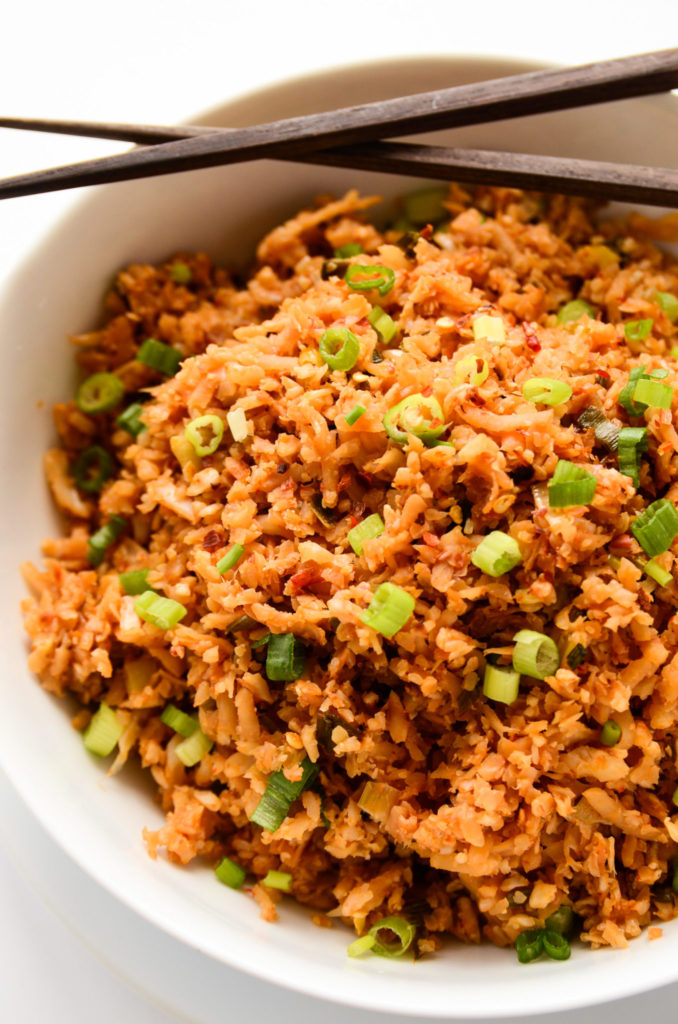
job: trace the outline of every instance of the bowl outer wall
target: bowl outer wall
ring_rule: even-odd
[[[226,264],[246,265],[259,236],[321,192],[341,193],[349,185],[388,197],[409,189],[412,179],[263,162],[92,189],[54,228],[8,283],[0,299],[0,329],[6,353],[0,409],[6,442],[0,453],[0,573],[3,613],[0,624],[6,663],[1,682],[5,715],[0,764],[43,826],[82,868],[135,911],[194,948],[243,970],[305,993],[369,1009],[442,1018],[495,1017],[568,1009],[642,991],[678,979],[678,931],[672,923],[660,943],[635,942],[628,951],[591,953],[579,949],[566,964],[543,963],[527,972],[499,949],[449,946],[441,955],[412,964],[379,960],[349,961],[344,954],[349,935],[344,929],[318,930],[309,926],[308,912],[285,902],[277,927],[261,923],[251,902],[215,883],[210,871],[201,866],[182,869],[148,858],[140,833],[163,823],[148,780],[130,769],[111,780],[83,749],[79,736],[68,727],[69,707],[42,692],[28,671],[18,604],[25,594],[17,568],[25,559],[39,561],[38,541],[60,529],[42,480],[41,457],[54,438],[50,407],[72,391],[75,375],[65,335],[88,329],[100,320],[100,300],[116,269],[133,260],[159,260],[175,250],[204,249]],[[458,130],[447,134],[457,144],[617,160],[629,159],[629,124],[633,124],[634,149],[645,163],[671,165],[677,119],[675,97],[651,98]],[[226,103],[199,118],[203,122],[235,126],[514,72],[534,67],[501,59],[432,58],[425,60],[400,58],[306,76]]]

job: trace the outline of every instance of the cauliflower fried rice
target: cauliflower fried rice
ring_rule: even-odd
[[[202,254],[181,253],[158,266],[135,264],[120,272],[106,302],[106,326],[73,339],[83,375],[115,374],[126,392],[113,408],[91,413],[72,400],[54,408],[59,445],[45,455],[46,478],[67,525],[63,536],[43,543],[44,567],[23,567],[34,596],[24,602],[32,668],[47,690],[82,703],[73,725],[85,730],[100,704],[111,710],[118,739],[112,772],[132,756],[152,775],[167,823],[144,837],[152,856],[217,865],[225,856],[248,872],[263,917],[275,921],[280,892],[262,881],[271,870],[291,876],[291,893],[324,926],[342,920],[360,935],[388,914],[415,922],[417,954],[438,950],[446,936],[507,946],[565,905],[573,908],[587,944],[617,947],[674,914],[673,859],[678,851],[678,816],[672,799],[678,782],[678,599],[671,537],[650,575],[633,523],[652,502],[678,500],[678,438],[671,408],[650,405],[633,417],[622,400],[631,370],[670,389],[677,385],[676,262],[656,243],[676,237],[673,218],[600,220],[590,202],[502,189],[450,187],[438,225],[380,232],[365,217],[371,198],[322,199],[263,238],[251,278],[243,285]],[[484,683],[490,669],[509,676],[519,631],[542,633],[557,643],[559,667],[543,679],[522,673],[515,700],[498,700]],[[166,629],[140,614],[139,596],[126,592],[119,576],[132,571],[181,612]],[[548,484],[564,462],[596,480],[589,502],[554,507]],[[621,427],[644,428],[636,479],[622,471],[600,423],[617,436]],[[494,575],[473,552],[495,531],[518,552],[518,563]],[[323,356],[322,336],[334,328],[360,345],[353,366],[334,370]],[[166,723],[168,706],[196,719],[205,744],[194,764],[180,753],[186,737]],[[149,337],[171,348],[182,362],[174,376],[136,358]],[[277,829],[254,820],[273,778],[288,786]],[[535,378],[564,382],[570,395],[553,405],[527,400],[522,385]],[[374,617],[374,596],[383,583],[405,619],[390,636]],[[412,396],[429,429],[387,430],[389,411]],[[185,428],[202,416],[224,428],[216,448],[201,456]],[[73,471],[94,445],[110,457],[101,485]],[[286,637],[298,667],[273,668],[271,637]],[[355,548],[348,533],[376,514],[383,527]],[[136,432],[116,422],[126,406],[141,404]]]

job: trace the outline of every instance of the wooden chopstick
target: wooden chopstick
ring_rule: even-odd
[[[678,207],[678,170],[538,155],[417,145],[404,143],[379,142],[369,146],[341,147],[326,153],[310,154],[299,159],[316,163],[330,163],[335,166],[459,182],[501,186],[669,207]]]
[[[678,170],[671,169],[525,154],[398,143],[377,142],[349,147],[342,147],[283,158],[288,160],[444,180],[513,187],[671,207],[678,206]],[[30,119],[0,118],[0,126],[74,135],[113,139],[148,144],[224,131],[228,129],[199,126],[158,126]]]
[[[208,132],[131,151],[123,154],[17,176],[0,182],[0,199],[83,186],[159,175],[260,158],[295,158],[333,147],[345,147],[400,135],[485,122],[664,91],[678,86],[678,49],[673,49],[565,69],[538,71],[322,113],[302,116],[262,125],[228,131]]]

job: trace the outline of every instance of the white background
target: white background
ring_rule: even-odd
[[[0,58],[0,114],[173,124],[230,96],[300,72],[368,59],[402,55],[483,53],[578,63],[678,45],[678,7],[674,0],[533,2],[453,0],[302,0],[116,1],[105,5],[81,0],[17,4],[3,4]],[[179,1020],[199,1024],[227,1019],[312,1023],[377,1024],[386,1018],[320,1003],[275,989],[217,965],[164,936],[119,905],[69,862],[15,797],[6,779],[0,777],[0,962],[1,1020],[17,1024],[163,1024]],[[38,236],[78,197],[70,193],[0,202],[0,285]],[[0,176],[114,152],[118,144],[0,131]],[[678,985],[662,991],[602,1008],[546,1017],[538,1024],[628,1024],[642,1017],[656,1022],[675,1021]]]

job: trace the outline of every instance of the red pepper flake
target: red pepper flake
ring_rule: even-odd
[[[633,539],[630,534],[626,533],[617,536],[610,541],[610,548],[612,548],[623,551],[627,551],[631,549],[633,545]]]
[[[522,327],[527,347],[535,353],[541,351],[541,345],[536,332],[532,326],[528,322],[523,322]]]
[[[433,234],[433,226],[429,223],[419,231],[420,236],[429,241]]]
[[[432,533],[428,532],[424,532],[422,536],[425,543],[429,546],[434,547],[438,547],[440,544],[440,538],[436,535]]]
[[[208,531],[203,539],[202,546],[204,550],[211,552],[223,546],[224,541],[223,534],[219,531],[213,529]]]
[[[658,450],[659,454],[663,454],[673,449],[673,442],[664,442],[659,446]]]
[[[602,377],[608,380],[611,380],[611,374],[607,370],[603,369],[596,369],[596,377]]]
[[[428,397],[433,394],[433,390],[432,386],[428,386],[420,393],[424,397]]]
[[[353,514],[349,514],[349,520],[351,528],[355,527],[356,526],[358,522],[358,518],[354,515]]]

